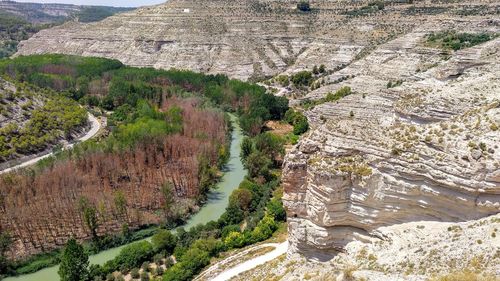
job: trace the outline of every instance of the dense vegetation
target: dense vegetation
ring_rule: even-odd
[[[58,96],[52,92],[45,91],[22,84],[18,84],[16,87],[9,83],[0,82],[0,116],[3,122],[0,132],[0,162],[12,159],[19,156],[35,153],[57,143],[61,138],[70,139],[87,123],[87,115],[86,110],[82,108],[74,101],[64,97]]]
[[[10,79],[54,91],[61,96],[75,100],[98,113],[110,109],[108,124],[112,130],[110,136],[100,141],[90,141],[58,154],[55,159],[48,159],[26,173],[5,175],[0,180],[0,193],[3,199],[0,203],[0,228],[15,240],[45,245],[46,250],[58,247],[50,242],[53,231],[42,226],[59,229],[71,218],[72,223],[67,230],[87,234],[83,238],[92,240],[90,252],[130,241],[130,230],[144,225],[159,224],[170,227],[183,223],[196,204],[203,200],[205,193],[217,179],[217,170],[227,158],[226,135],[227,122],[219,108],[239,114],[242,129],[250,136],[259,136],[266,120],[282,118],[288,109],[288,101],[266,93],[263,87],[227,78],[222,75],[206,75],[185,71],[128,68],[113,60],[56,55],[45,55],[16,58],[0,61],[0,73]],[[251,226],[256,226],[265,212],[266,202],[277,185],[276,176],[269,171],[276,168],[276,160],[253,153],[248,164],[256,167],[258,163],[267,163],[263,169],[254,170],[252,180],[261,189],[255,198],[256,205]],[[22,264],[10,266],[10,270],[25,273],[59,261],[50,256],[45,258],[42,266],[33,266]],[[35,240],[26,238],[33,229],[43,232]],[[31,228],[18,227],[14,229],[12,225],[25,225]],[[33,189],[38,191],[35,195],[27,195]],[[108,235],[119,233],[117,240]],[[60,218],[59,213],[65,213],[67,218]],[[236,219],[226,218],[232,223],[237,223]]]
[[[285,142],[282,138],[266,131],[252,138],[248,137],[243,141],[241,158],[248,170],[248,176],[232,194],[226,211],[218,220],[194,227],[188,231],[180,227],[174,234],[165,229],[158,231],[153,237],[151,242],[143,241],[132,244],[123,249],[116,258],[108,262],[103,266],[93,265],[81,274],[84,280],[122,280],[118,277],[129,272],[134,276],[139,277],[138,268],[142,265],[143,272],[140,276],[145,280],[149,280],[149,272],[154,276],[162,276],[162,280],[190,280],[206,266],[210,263],[210,259],[217,256],[222,252],[236,248],[240,248],[270,238],[286,218],[286,214],[280,199],[279,179],[278,170],[281,165],[280,159],[285,155],[283,146]],[[166,272],[161,269],[151,270],[148,262],[154,262],[158,265],[166,264]],[[116,276],[112,275],[113,272],[121,272]],[[175,256],[176,264],[171,258]],[[67,247],[73,247],[70,243]]]
[[[382,1],[377,0],[369,3],[368,4],[357,9],[351,10],[345,12],[346,15],[355,17],[359,16],[363,16],[383,10],[384,10],[385,6],[384,2]]]
[[[8,12],[4,11],[0,11],[0,58],[8,57],[17,51],[17,46],[20,41],[28,39],[32,35],[48,25],[34,25],[28,22],[22,18],[18,16]]]
[[[288,101],[284,98],[266,94],[265,88],[236,80],[231,80],[223,75],[206,75],[180,70],[158,70],[150,68],[141,69],[125,67],[119,61],[96,58],[87,58],[58,55],[44,55],[40,56],[19,57],[12,60],[0,61],[0,72],[14,79],[31,83],[40,87],[47,87],[60,92],[64,95],[91,106],[98,105],[107,110],[114,110],[126,104],[134,107],[141,98],[148,99],[156,104],[160,103],[163,97],[184,91],[200,93],[207,98],[216,106],[228,111],[232,111],[240,115],[240,123],[243,130],[250,135],[255,135],[259,133],[264,122],[271,119],[281,119],[288,108]]]
[[[473,34],[471,33],[460,33],[453,31],[443,31],[429,34],[426,38],[427,45],[441,47],[439,48],[454,50],[454,51],[470,47],[486,42],[495,38],[499,35],[498,34],[482,33]]]

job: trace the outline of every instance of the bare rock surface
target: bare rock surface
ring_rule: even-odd
[[[380,227],[421,220],[447,222],[474,220],[500,212],[500,132],[497,127],[500,121],[499,39],[451,53],[449,58],[440,58],[440,50],[423,46],[424,36],[434,26],[426,24],[402,37],[380,45],[365,57],[332,74],[352,77],[339,83],[327,84],[308,94],[307,98],[319,99],[343,86],[350,86],[355,93],[336,102],[320,104],[305,113],[314,127],[286,157],[283,175],[285,190],[284,201],[288,211],[291,252],[299,252],[314,259],[327,260],[333,257],[350,242],[364,236],[378,236]],[[498,31],[498,27],[463,21],[456,24],[472,32],[483,32],[492,28]],[[387,81],[403,80],[402,85],[387,89]],[[432,66],[422,72],[421,65],[431,62]]]
[[[380,227],[379,232],[383,239],[365,237],[366,241],[357,240],[348,243],[343,251],[330,261],[322,262],[308,260],[299,255],[284,256],[240,275],[231,280],[288,280],[292,281],[299,280],[368,280],[372,281],[401,280],[424,281],[433,280],[497,280],[500,275],[500,240],[499,236],[500,222],[500,215],[494,215],[483,219],[457,223],[450,223],[430,221],[422,221],[400,224],[387,227]]]

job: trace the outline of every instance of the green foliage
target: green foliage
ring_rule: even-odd
[[[90,230],[93,238],[95,240],[98,238],[97,235],[98,220],[97,219],[97,212],[96,208],[87,198],[83,197],[81,197],[79,201],[79,208],[82,213],[84,222],[86,227]]]
[[[45,149],[49,144],[54,144],[63,137],[68,137],[87,123],[87,112],[72,100],[62,97],[52,97],[41,107],[31,111],[31,115],[22,128],[13,122],[0,129],[0,160],[6,161],[13,157],[16,153],[23,154],[30,154]]]
[[[429,45],[433,46],[437,46],[444,49],[458,50],[470,47],[486,42],[495,38],[499,35],[498,34],[482,33],[472,34],[474,33],[458,33],[453,30],[449,31],[445,31],[437,32],[429,34],[426,38]]]
[[[177,237],[167,230],[161,230],[153,236],[151,241],[154,249],[157,252],[165,251],[168,254],[172,254],[174,250],[177,243]]]
[[[293,110],[294,109],[290,109],[286,112],[285,117],[285,121],[287,122],[294,127],[293,132],[293,134],[297,136],[302,134],[306,132],[309,128],[309,126],[307,118],[301,112]]]
[[[77,19],[79,20],[77,21],[86,23],[99,21],[111,16],[118,12],[126,11],[132,9],[126,8],[120,8],[100,6],[93,6],[91,7],[86,7],[80,11],[74,14],[73,17],[79,18]]]
[[[186,251],[179,260],[181,261],[177,263],[172,267],[166,271],[163,277],[163,281],[178,281],[191,280],[193,276],[210,263],[210,258],[209,253],[200,249],[194,247]]]
[[[273,217],[275,221],[285,221],[286,219],[286,213],[283,204],[281,200],[276,198],[274,198],[268,203],[267,207],[268,213]]]
[[[154,253],[152,244],[146,241],[141,241],[129,245],[122,249],[118,255],[113,260],[109,261],[104,265],[105,271],[110,272],[117,270],[122,268],[131,269],[141,264],[145,261],[147,261],[153,257]]]
[[[250,139],[252,138],[245,137],[242,142],[241,145],[241,149],[240,156],[242,160],[242,161],[246,161],[247,157],[254,151],[254,145],[252,140]]]
[[[350,87],[346,86],[345,86],[341,88],[334,94],[332,93],[328,93],[324,101],[327,102],[333,102],[338,100],[351,94],[352,94],[352,91]]]
[[[88,256],[85,252],[82,245],[78,244],[76,240],[72,238],[67,243],[62,253],[60,266],[59,267],[58,273],[62,281],[86,281],[88,274],[88,267],[89,263]]]
[[[245,133],[253,136],[260,133],[263,123],[271,119],[281,119],[288,108],[288,100],[283,97],[278,97],[267,93],[264,87],[236,80],[229,80],[225,75],[205,75],[197,73],[172,69],[167,71],[150,68],[140,68],[124,67],[119,61],[96,58],[88,58],[60,55],[37,55],[39,56],[18,57],[0,62],[0,72],[9,76],[14,79],[31,83],[38,86],[51,88],[68,96],[86,103],[94,104],[99,100],[102,107],[108,110],[118,109],[116,117],[110,118],[111,122],[123,122],[132,116],[126,109],[135,108],[141,100],[146,100],[152,104],[160,105],[163,96],[180,95],[190,92],[202,94],[215,104],[226,110],[237,112],[240,116],[240,124]],[[95,91],[104,98],[97,98],[93,95],[89,96],[91,83],[109,85]]]
[[[249,176],[253,178],[260,176],[264,176],[265,178],[269,177],[269,171],[272,166],[273,162],[272,161],[268,156],[263,153],[259,152],[254,152],[248,156],[246,161],[244,164],[249,173]]]
[[[311,72],[309,71],[300,71],[292,76],[291,79],[291,80],[295,86],[305,86],[309,87],[313,81],[313,77]]]
[[[368,15],[375,12],[383,10],[385,7],[385,5],[383,1],[378,0],[376,1],[370,2],[370,3],[366,5],[356,9],[348,11],[345,14],[349,16],[353,16],[355,17]]]

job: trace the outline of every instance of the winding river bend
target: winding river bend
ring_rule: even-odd
[[[213,220],[217,220],[224,212],[229,200],[229,197],[233,190],[237,188],[246,175],[246,171],[239,157],[241,148],[240,146],[243,136],[236,117],[230,114],[233,127],[232,137],[230,151],[230,158],[227,164],[225,172],[221,180],[218,184],[216,189],[209,192],[206,204],[201,208],[199,212],[192,216],[183,227],[188,229],[201,223],[205,223]],[[54,266],[34,273],[15,277],[10,277],[3,280],[5,281],[55,281],[59,280],[58,270],[58,266]],[[128,244],[122,246],[103,251],[89,257],[90,264],[99,264],[101,265],[117,256],[121,249],[128,245]]]

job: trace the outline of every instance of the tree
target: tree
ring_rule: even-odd
[[[269,170],[272,166],[272,161],[264,154],[260,152],[253,152],[253,153],[249,155],[246,162],[245,161],[245,165],[248,170],[249,175],[253,178],[260,176],[262,176],[267,177],[269,174]]]
[[[91,231],[92,237],[95,241],[98,237],[97,236],[97,230],[98,224],[96,207],[86,198],[85,197],[81,197],[79,203],[80,211],[81,211],[83,215],[83,219],[85,224],[89,229]]]
[[[267,209],[269,214],[273,217],[275,221],[285,221],[286,219],[286,214],[282,201],[276,198],[273,198],[267,205]]]
[[[309,128],[309,126],[307,118],[303,115],[301,113],[301,115],[297,117],[293,126],[294,126],[293,133],[296,135],[300,135],[306,132]]]
[[[230,196],[229,201],[229,205],[234,205],[234,207],[238,208],[244,211],[248,211],[250,206],[250,204],[252,201],[252,192],[246,189],[242,189],[238,188],[238,189],[234,190]]]
[[[311,11],[309,2],[307,1],[301,1],[301,2],[297,4],[297,9],[301,11],[306,12]]]
[[[117,191],[114,195],[114,199],[115,207],[117,211],[120,216],[126,216],[127,214],[126,210],[127,211],[126,207],[127,205],[127,201],[123,192],[121,191]]]
[[[5,253],[10,246],[12,242],[12,240],[9,234],[7,233],[1,233],[0,231],[0,277],[7,269],[9,264],[6,257],[5,258]]]
[[[62,253],[61,257],[61,261],[58,273],[62,281],[85,281],[88,276],[88,269],[89,263],[88,256],[85,252],[83,246],[78,243],[73,237],[67,243]]]
[[[159,252],[164,250],[169,254],[173,253],[177,243],[177,237],[167,230],[160,230],[159,232],[155,234],[152,238],[152,245],[156,252]]]
[[[250,138],[246,137],[245,137],[242,142],[241,145],[241,151],[240,156],[243,161],[245,161],[248,156],[254,151],[253,142]]]
[[[163,207],[165,214],[166,218],[170,218],[172,206],[174,202],[174,196],[172,184],[170,182],[166,182],[161,188],[161,192],[163,196],[164,202]]]

